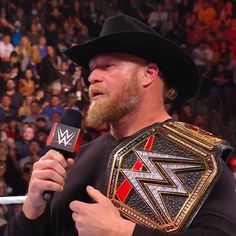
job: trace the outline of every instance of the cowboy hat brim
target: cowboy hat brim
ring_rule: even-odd
[[[118,52],[129,53],[155,63],[159,66],[169,86],[173,86],[177,90],[178,98],[183,99],[188,99],[194,96],[198,89],[200,80],[197,68],[195,64],[188,54],[172,42],[161,36],[161,35],[144,32],[136,32],[128,31],[126,32],[119,32],[105,35],[87,42],[83,44],[74,46],[66,51],[65,50],[65,55],[73,61],[82,66],[88,68],[89,61],[97,54],[109,52]],[[148,42],[145,44],[142,42]]]

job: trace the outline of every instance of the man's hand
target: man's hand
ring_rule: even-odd
[[[22,209],[27,218],[31,219],[35,219],[41,215],[45,211],[46,203],[43,199],[43,195],[46,190],[57,192],[62,191],[64,186],[64,180],[66,177],[66,169],[73,164],[73,159],[66,160],[60,153],[54,150],[50,150],[38,161],[33,165],[33,170],[30,181],[28,189],[27,197]]]
[[[89,195],[95,202],[95,203],[90,204],[79,201],[73,201],[70,205],[70,207],[73,212],[72,217],[75,222],[76,228],[80,236],[131,236],[133,232],[135,225],[134,223],[128,220],[123,219],[120,215],[118,209],[114,206],[110,200],[97,190],[90,186],[87,186],[86,190]]]

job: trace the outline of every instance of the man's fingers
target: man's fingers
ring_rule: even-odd
[[[87,186],[86,189],[88,194],[95,202],[96,203],[103,203],[101,204],[107,203],[111,204],[111,201],[99,191],[91,186]],[[72,211],[81,214],[82,212],[86,212],[90,211],[92,206],[98,205],[96,204],[87,203],[80,201],[76,200],[72,202],[71,202],[69,206]]]
[[[69,206],[72,211],[78,213],[82,211],[85,211],[86,212],[88,207],[89,207],[90,204],[89,203],[85,203],[81,201],[76,200],[72,202],[71,202]]]
[[[67,160],[67,165],[66,169],[68,170],[74,163],[75,162],[74,159],[70,158],[67,158],[66,162]]]
[[[108,198],[105,196],[99,191],[91,186],[87,186],[86,189],[87,192],[90,197],[97,203],[108,202],[108,201],[110,202]]]
[[[65,159],[61,153],[52,149],[48,151],[45,155],[41,157],[39,161],[49,160],[53,160],[58,162],[59,163],[65,168],[67,167],[67,163]]]

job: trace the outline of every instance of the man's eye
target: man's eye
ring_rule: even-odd
[[[105,64],[94,67],[96,68],[91,68],[90,71],[91,72],[96,69],[100,69],[104,70],[108,69],[114,65],[112,64],[108,63],[110,64]]]
[[[110,68],[112,65],[113,64],[105,64],[104,67],[106,69]]]

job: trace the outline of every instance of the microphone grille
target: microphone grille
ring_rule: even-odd
[[[81,126],[81,122],[83,115],[79,110],[71,109],[66,109],[62,115],[60,122],[62,124],[71,126],[76,128],[80,128]]]

